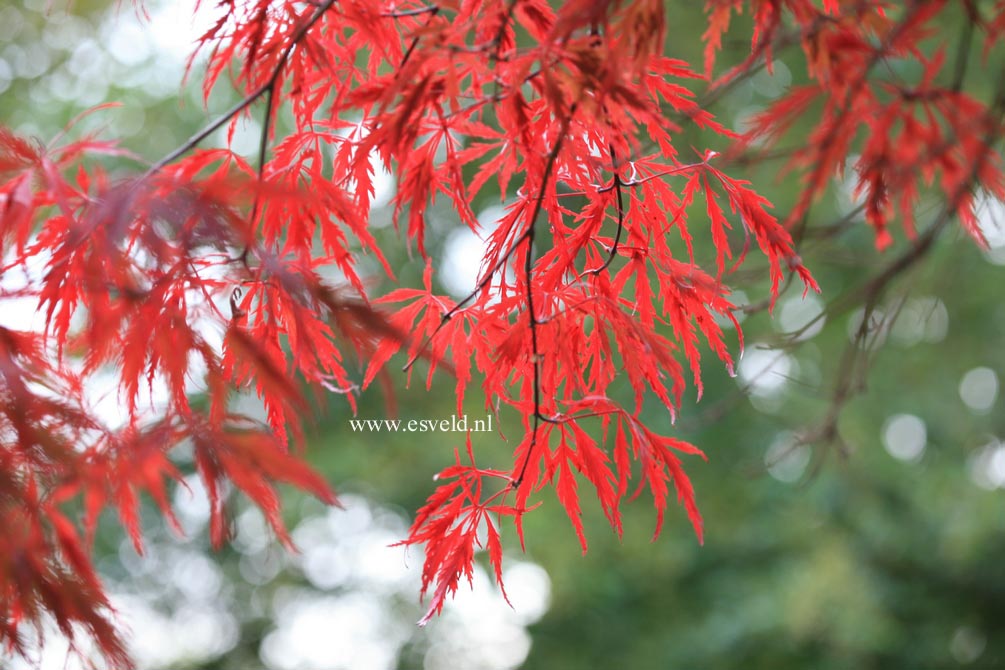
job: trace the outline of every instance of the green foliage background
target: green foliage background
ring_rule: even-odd
[[[744,322],[749,354],[761,345],[786,346],[793,375],[778,396],[752,398],[709,357],[705,363],[705,398],[687,396],[677,428],[653,401],[645,418],[655,427],[693,442],[707,451],[708,463],[693,458],[687,463],[705,519],[706,543],[699,547],[682,513],[671,509],[662,537],[650,543],[654,514],[644,495],[628,507],[623,541],[613,536],[596,503],[583,496],[590,551],[582,556],[569,523],[553,495],[527,521],[527,557],[547,569],[552,585],[550,610],[531,628],[532,646],[524,668],[546,670],[593,668],[683,668],[792,669],[1005,667],[1005,518],[1003,490],[977,486],[991,444],[1005,433],[1000,398],[987,413],[975,413],[961,400],[959,385],[966,372],[979,366],[1005,373],[1005,303],[1000,299],[1003,268],[956,232],[944,236],[924,263],[896,280],[880,305],[889,316],[905,300],[924,296],[942,301],[949,324],[944,339],[931,342],[889,337],[873,351],[866,385],[839,413],[839,440],[816,442],[796,455],[809,461],[792,482],[769,475],[766,453],[781,435],[809,432],[827,415],[855,316],[837,303],[888,262],[906,240],[885,255],[874,251],[871,232],[861,223],[833,240],[808,241],[803,257],[821,284],[828,309],[824,329],[804,342],[785,341],[778,318],[761,311]],[[361,434],[350,431],[346,404],[335,396],[323,405],[308,457],[342,491],[357,492],[390,509],[414,511],[432,490],[431,476],[451,460],[464,437],[450,434]],[[53,75],[71,61],[75,50],[44,39],[63,3],[45,14],[44,2],[14,3],[0,9],[9,26],[12,7],[21,22],[0,54],[9,64],[13,48],[45,50],[51,64],[35,77],[12,77],[0,100],[0,121],[48,139],[83,107],[48,95]],[[91,117],[108,124],[107,137],[139,114],[142,121],[123,143],[151,161],[180,143],[207,118],[195,84],[176,97],[111,83],[104,99],[124,102],[122,108]],[[236,646],[221,656],[176,667],[229,669],[260,667],[259,643],[275,624],[266,611],[246,604],[271,598],[284,587],[312,588],[292,567],[260,586],[241,578],[239,551],[227,549],[211,557],[222,566],[241,626]],[[422,369],[409,390],[397,379],[401,418],[449,417],[454,407],[451,379],[440,377],[426,393]],[[778,71],[737,86],[713,107],[722,120],[734,124],[788,84]],[[695,3],[669,3],[668,54],[699,63],[703,18]],[[896,414],[914,414],[928,429],[925,450],[916,462],[894,459],[883,446],[884,425]],[[748,178],[784,212],[800,185],[792,176],[778,178],[779,161],[746,166]],[[113,519],[106,518],[95,546],[110,580],[144,582],[121,566],[123,534]],[[72,10],[78,19],[65,39],[81,42],[114,10],[113,2],[77,0]],[[391,228],[383,228],[384,246],[403,284],[418,284],[422,267]],[[512,445],[497,435],[475,435],[475,447],[485,467],[508,468]],[[852,208],[836,182],[834,192],[814,207],[812,225],[830,224]],[[430,254],[439,261],[453,221],[445,210],[432,211]],[[422,667],[427,641],[418,630],[398,657],[401,669]],[[385,399],[376,387],[362,396],[359,417],[385,418]],[[988,70],[974,65],[965,80],[968,88],[984,96],[992,84]],[[320,510],[288,491],[290,525]],[[742,60],[744,23],[741,19],[721,63]],[[795,51],[779,53],[793,84],[805,78]],[[153,545],[172,543],[155,513],[145,523]],[[757,280],[741,287],[753,304],[767,296],[767,286]],[[710,139],[688,132],[678,145],[705,146]],[[482,399],[473,395],[466,404],[470,416],[483,415]],[[503,416],[506,436],[520,435],[515,416]],[[508,528],[504,536],[511,557],[520,555],[515,536]],[[209,114],[230,102],[222,92],[211,99]],[[204,532],[186,544],[209,552]],[[476,212],[498,201],[490,193],[473,205]],[[418,613],[414,602],[400,602],[404,617]],[[707,245],[698,249],[698,258],[712,258]]]

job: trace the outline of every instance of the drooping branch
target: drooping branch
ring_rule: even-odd
[[[558,136],[544,166],[540,188],[531,214],[528,220],[528,226],[525,235],[527,246],[524,267],[524,279],[526,287],[526,302],[532,347],[531,354],[533,373],[533,415],[531,429],[531,441],[519,473],[510,486],[515,489],[519,488],[524,478],[528,464],[533,456],[537,446],[538,430],[541,420],[546,420],[541,411],[541,356],[538,339],[538,322],[534,305],[533,286],[533,251],[537,220],[541,212],[549,180],[553,178],[555,164],[570,124],[578,106],[574,103],[562,121]]]

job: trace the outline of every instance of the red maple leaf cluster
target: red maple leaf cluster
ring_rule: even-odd
[[[1001,160],[988,149],[1001,132],[1003,95],[988,103],[963,92],[934,27],[949,3],[866,0],[706,0],[705,68],[665,54],[667,11],[662,0],[532,0],[366,1],[218,0],[218,20],[198,41],[208,58],[204,94],[225,80],[242,92],[241,102],[177,150],[129,179],[105,173],[100,156],[126,153],[97,138],[40,144],[0,130],[0,232],[6,272],[42,265],[45,271],[9,297],[34,297],[45,318],[43,333],[0,329],[0,582],[0,643],[21,651],[23,625],[51,615],[70,639],[81,625],[115,664],[128,664],[85,544],[102,509],[114,508],[140,549],[137,500],[144,491],[173,519],[165,485],[181,478],[168,454],[187,442],[211,499],[213,542],[225,541],[224,482],[230,482],[262,508],[279,537],[285,539],[274,483],[289,482],[333,503],[329,486],[288,449],[303,436],[304,387],[353,395],[381,377],[395,353],[452,370],[460,413],[468,384],[479,383],[491,411],[507,406],[523,417],[524,432],[507,471],[478,468],[471,447],[446,470],[403,543],[426,545],[422,590],[432,592],[427,620],[472,572],[476,549],[484,541],[498,580],[502,561],[499,519],[512,518],[523,542],[522,519],[545,488],[553,487],[586,551],[579,488],[585,481],[619,534],[621,502],[647,488],[660,518],[675,494],[700,538],[703,524],[681,458],[702,453],[685,441],[658,434],[639,420],[647,396],[675,414],[689,378],[701,394],[701,349],[706,346],[729,368],[733,359],[720,322],[734,319],[726,281],[754,248],[767,262],[772,304],[787,272],[819,290],[797,254],[793,233],[805,225],[810,206],[855,150],[859,189],[879,247],[890,243],[889,221],[898,217],[911,232],[915,203],[933,185],[975,238],[974,186],[1005,198]],[[437,198],[448,201],[460,224],[488,237],[477,286],[460,301],[433,293],[433,264],[427,264],[424,286],[371,296],[358,261],[366,256],[395,278],[368,225],[374,197],[374,157],[398,178],[393,220],[425,256],[426,211]],[[811,83],[789,90],[738,135],[715,120],[697,90],[714,93],[796,44],[807,62]],[[791,155],[790,167],[806,176],[803,197],[782,222],[752,184],[731,174],[730,157],[785,137],[798,119],[812,112],[820,120]],[[198,148],[215,131],[260,108],[264,121],[257,165],[226,149]],[[750,58],[709,84],[730,16],[747,8],[754,19]],[[127,416],[121,427],[104,426],[85,401],[88,378],[108,370],[115,373]],[[982,14],[974,2],[964,2],[970,29],[986,31],[988,51],[1005,32],[1005,2]],[[493,229],[481,230],[470,203],[484,188],[498,194],[506,211]],[[875,76],[876,65],[898,58],[917,61],[924,74],[912,82]],[[249,390],[263,399],[266,423],[233,412],[234,395]],[[681,149],[676,142],[686,126],[703,130],[721,151]],[[715,267],[700,267],[692,249],[696,236],[715,246]],[[143,409],[155,384],[167,388],[168,401],[154,416]],[[282,109],[292,117],[291,131],[277,138],[275,120]],[[613,387],[624,376],[634,393],[620,402]],[[80,500],[81,523],[67,517],[67,504]],[[192,401],[192,376],[198,377],[201,402]],[[344,280],[338,286],[322,278],[333,269]]]

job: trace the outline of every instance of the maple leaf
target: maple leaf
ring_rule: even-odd
[[[45,324],[40,333],[0,328],[0,467],[0,587],[0,643],[23,654],[22,628],[50,615],[68,637],[86,630],[116,667],[129,665],[87,548],[103,510],[114,509],[137,550],[143,549],[139,505],[144,494],[177,527],[166,487],[183,476],[170,451],[187,441],[211,501],[210,537],[217,546],[228,538],[228,482],[259,506],[279,539],[289,546],[276,485],[282,481],[337,505],[328,483],[305,464],[299,452],[315,399],[332,392],[355,410],[358,395],[378,380],[389,390],[394,356],[405,357],[406,379],[424,365],[429,389],[437,372],[452,374],[458,414],[478,384],[491,411],[519,414],[523,424],[506,471],[478,468],[470,439],[417,514],[403,545],[425,545],[421,585],[431,619],[472,572],[481,548],[501,589],[505,518],[525,546],[523,518],[552,489],[585,552],[588,532],[582,512],[593,496],[618,536],[625,502],[647,490],[660,534],[673,493],[701,542],[704,525],[684,462],[704,452],[643,422],[653,404],[675,418],[690,383],[702,395],[703,350],[730,372],[744,340],[730,292],[745,276],[764,275],[769,310],[793,277],[808,291],[820,288],[799,254],[817,200],[846,172],[880,249],[896,243],[897,221],[913,245],[901,263],[920,258],[951,216],[980,244],[977,196],[1005,199],[1005,173],[994,143],[1001,135],[1005,94],[967,91],[967,51],[955,63],[939,28],[953,3],[840,0],[708,0],[693,7],[707,16],[700,66],[663,53],[668,23],[664,2],[461,0],[450,2],[220,0],[185,69],[190,78],[203,53],[202,93],[229,86],[242,96],[234,106],[159,161],[147,163],[111,142],[71,128],[46,143],[0,128],[0,239],[5,273],[20,270],[30,279],[9,297],[34,299]],[[713,115],[713,102],[782,54],[803,60],[805,75],[735,133]],[[477,280],[467,296],[440,295],[432,251],[443,231],[433,221],[443,210],[486,242]],[[794,134],[795,148],[781,153],[803,182],[798,200],[776,218],[765,190],[738,171],[750,150],[767,151]],[[389,242],[373,220],[378,167],[395,176],[390,219],[426,264],[421,288],[402,284],[384,293],[382,281],[398,281]],[[117,381],[127,425],[108,427],[87,403],[85,388],[94,375],[111,371]],[[991,52],[1005,35],[1005,2],[964,4],[963,15]],[[258,112],[263,120],[257,156],[248,160],[231,149],[239,118]],[[749,50],[713,80],[726,36],[741,32],[739,13],[748,14]],[[234,412],[234,396],[248,391],[261,397],[264,423]],[[946,215],[918,233],[918,204],[935,193]],[[479,224],[473,205],[497,194],[505,212],[488,228]],[[684,136],[701,147],[689,163],[682,148]],[[168,391],[162,407],[148,411],[160,386]],[[202,146],[222,130],[228,148]],[[80,520],[66,512],[80,501]]]

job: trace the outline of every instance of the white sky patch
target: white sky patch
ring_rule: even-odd
[[[140,23],[144,28],[144,37],[152,44],[154,52],[181,62],[188,58],[193,51],[198,37],[207,31],[215,22],[216,16],[213,10],[215,3],[203,1],[198,12],[195,11],[197,0],[167,0],[150,9],[150,20]],[[119,17],[125,19],[124,13]]]
[[[0,59],[0,93],[6,92],[13,80],[14,76],[13,70],[5,60]]]
[[[823,316],[824,304],[815,294],[808,294],[804,296],[795,296],[787,299],[782,303],[777,323],[783,333],[794,333],[802,331],[796,339],[801,341],[810,339],[820,332],[824,326],[827,318]]]
[[[477,284],[481,266],[481,261],[486,250],[486,243],[467,227],[457,228],[450,233],[446,241],[444,249],[444,260],[440,267],[440,279],[451,295],[459,299],[465,297],[470,294]]]
[[[798,481],[804,473],[810,461],[811,455],[810,448],[797,442],[795,436],[790,433],[780,433],[766,451],[764,458],[765,465],[770,475],[776,480],[787,483]]]
[[[882,440],[887,452],[893,457],[899,460],[911,462],[917,462],[923,455],[927,442],[927,430],[925,422],[918,417],[910,414],[898,414],[891,417],[886,421],[882,430]]]
[[[371,168],[373,171],[372,183],[374,190],[374,194],[371,203],[371,208],[379,208],[386,207],[394,196],[396,192],[397,181],[395,177],[385,168],[376,151],[372,151],[369,159]]]
[[[387,604],[363,593],[357,592],[338,596],[306,596],[294,599],[280,607],[276,614],[276,620],[280,622],[279,628],[266,636],[261,648],[262,659],[268,667],[277,670],[392,670],[397,664],[398,651],[408,638],[406,631],[389,624]]]
[[[26,639],[29,655],[29,661],[16,657],[8,659],[4,649],[4,655],[0,660],[10,664],[3,666],[5,670],[86,670],[85,665],[77,656],[71,653],[68,641],[60,632],[55,622],[50,619],[43,624],[42,630],[46,643],[44,651],[35,649],[31,638]],[[93,642],[81,637],[77,649],[85,654],[93,654],[95,650]]]
[[[727,298],[735,307],[739,308],[750,304],[749,298],[745,292],[741,290],[732,290]],[[735,328],[732,320],[721,314],[717,313],[713,313],[713,318],[716,324],[725,330],[730,330]],[[740,309],[733,311],[733,315],[737,322],[741,323],[746,319],[747,315]]]
[[[976,452],[970,459],[968,463],[968,468],[971,479],[977,486],[987,490],[992,490],[1005,488],[1005,445],[995,437]]]
[[[865,193],[856,193],[860,177],[854,167],[861,157],[857,154],[849,154],[846,160],[844,174],[835,177],[838,187],[835,191],[835,197],[838,207],[842,214],[848,215],[865,202]]]
[[[776,396],[782,392],[797,368],[795,359],[782,351],[752,347],[745,352],[738,366],[738,378],[741,385],[748,386],[752,395],[762,397]]]
[[[415,601],[423,560],[422,551],[389,546],[408,532],[403,517],[373,505],[360,496],[342,496],[343,510],[334,509],[300,522],[291,535],[303,553],[295,558],[297,566],[320,592],[280,591],[274,603],[276,628],[266,636],[261,649],[262,660],[272,670],[366,670],[396,667],[398,651],[416,634],[415,619],[404,615],[394,603]],[[506,670],[520,666],[530,651],[530,637],[525,628],[545,614],[550,602],[550,581],[545,571],[535,564],[520,561],[507,565],[503,575],[514,607],[510,609],[483,569],[476,566],[473,591],[463,584],[455,599],[447,601],[442,619],[434,621],[421,634],[431,642],[425,667]]]
[[[468,296],[476,286],[480,275],[482,264],[487,248],[486,238],[495,230],[500,220],[505,214],[505,208],[499,204],[487,208],[478,215],[478,221],[481,233],[477,234],[465,226],[456,228],[449,234],[445,244],[443,260],[440,266],[439,278],[450,294],[459,299]]]
[[[975,212],[977,217],[978,224],[989,245],[989,249],[985,252],[985,256],[988,261],[996,265],[1005,265],[1005,203],[985,193],[978,196]]]
[[[100,371],[90,377],[85,388],[87,403],[94,415],[100,417],[104,424],[113,428],[121,427],[127,424],[129,419],[126,405],[120,396],[118,376],[108,371]]]
[[[368,158],[371,174],[371,183],[374,192],[371,201],[371,209],[379,209],[387,206],[396,193],[397,185],[396,177],[386,169],[377,150],[372,149]],[[354,126],[337,129],[336,134],[355,143],[362,141],[367,135],[368,131],[361,122]],[[346,190],[353,191],[356,187],[355,179],[349,179],[346,183]],[[378,223],[375,220],[372,224]]]
[[[190,537],[202,532],[210,519],[211,509],[208,493],[200,476],[193,474],[184,478],[184,485],[180,485],[175,488],[173,496],[173,506],[186,537]]]
[[[979,227],[987,240],[989,245],[993,249],[1005,247],[1005,203],[985,194],[980,196],[975,208]]]
[[[203,662],[221,656],[234,647],[238,640],[238,629],[236,621],[232,615],[217,603],[207,602],[182,606],[170,615],[161,612],[151,606],[144,597],[131,594],[112,595],[112,604],[119,612],[119,619],[128,629],[127,635],[130,651],[140,668],[161,668],[196,662]]]
[[[398,654],[411,639],[429,646],[426,669],[511,670],[525,662],[532,643],[527,627],[540,619],[550,607],[551,587],[547,573],[538,565],[525,561],[506,561],[504,579],[513,607],[508,605],[482,566],[475,566],[473,591],[464,582],[455,598],[447,602],[442,616],[422,630],[414,625],[421,612],[415,605],[423,561],[422,550],[388,546],[408,532],[406,518],[350,493],[341,497],[346,509],[329,509],[303,520],[292,532],[302,554],[290,555],[276,545],[257,510],[238,514],[235,546],[241,552],[240,571],[253,584],[264,584],[293,560],[317,589],[287,586],[278,588],[261,614],[270,614],[273,622],[258,651],[263,664],[270,670],[390,670],[398,666]],[[137,555],[129,538],[121,541],[119,556],[129,578],[109,585],[117,617],[138,667],[151,669],[202,664],[227,653],[239,640],[237,609],[220,566],[200,549],[166,541],[163,537],[145,542],[145,555]],[[53,626],[43,654],[36,651],[42,670],[64,670],[67,645]],[[339,568],[343,577],[326,585],[316,582],[309,566],[319,556],[328,569]],[[192,502],[180,504],[180,515],[203,519],[209,511]],[[28,670],[30,666],[15,660],[12,670]],[[72,656],[67,670],[83,670]],[[186,482],[193,489],[201,488],[193,478]],[[205,499],[201,491],[192,500]]]
[[[246,158],[254,157],[256,162],[260,144],[262,126],[256,119],[245,116],[240,116],[235,126],[230,148],[233,152]],[[216,132],[216,143],[221,146],[227,146],[227,140],[229,133],[230,125],[229,123]]]
[[[959,392],[961,399],[973,413],[986,414],[991,410],[997,398],[999,387],[998,375],[989,367],[978,367],[967,372],[963,377],[959,386]]]
[[[527,659],[531,646],[531,639],[525,627],[538,620],[547,610],[550,599],[550,581],[547,575],[538,565],[519,562],[504,569],[504,580],[513,605],[512,609],[507,605],[487,574],[479,565],[475,569],[472,590],[465,584],[460,588],[454,601],[448,604],[442,621],[430,627],[431,646],[425,658],[425,669],[430,670],[452,670],[456,668],[475,670],[508,670],[519,667]]]
[[[175,605],[169,612],[153,605],[153,593],[135,591],[131,586],[108,584],[111,605],[117,611],[113,619],[123,632],[129,651],[139,668],[155,669],[208,661],[229,651],[238,642],[238,626],[226,598],[221,598],[222,574],[216,564],[201,552],[172,547],[162,553],[155,544],[147,544],[147,554],[141,558],[133,552],[131,540],[125,539],[120,550],[123,565],[134,578],[155,582],[157,600],[172,600]],[[82,670],[87,666],[77,657],[68,653],[67,640],[56,627],[46,624],[44,648],[32,650],[29,655],[36,663],[14,658],[5,670]],[[96,655],[96,650],[92,640],[83,634],[77,642],[84,655]],[[26,640],[30,646],[35,639],[28,635]]]
[[[938,343],[945,339],[949,326],[949,317],[945,304],[937,298],[930,296],[921,296],[913,298],[908,298],[899,308],[899,312],[896,319],[890,329],[890,334],[894,341],[905,346],[909,346],[923,342],[930,343]]]
[[[140,65],[152,56],[153,52],[148,32],[141,23],[130,17],[121,16],[117,21],[105,23],[102,28],[103,44],[115,60],[126,67],[135,67]]]
[[[46,315],[36,296],[28,295],[20,296],[18,292],[39,287],[43,280],[52,256],[44,251],[28,258],[25,264],[12,267],[0,277],[0,292],[11,294],[7,297],[0,297],[0,326],[15,330],[40,333],[45,331]],[[105,426],[114,429],[124,426],[129,420],[127,405],[119,390],[119,377],[108,370],[100,370],[87,377],[84,389],[84,404]],[[145,378],[141,380],[137,402],[137,409],[140,417],[152,417],[162,412],[169,399],[169,391],[162,378],[156,375],[151,386]],[[82,360],[66,357],[64,365],[78,372],[83,368]],[[71,318],[71,332],[80,326],[83,318],[82,311],[78,309]],[[9,265],[14,259],[14,254],[8,253],[4,259],[4,266]]]
[[[12,267],[0,275],[0,293],[9,294],[8,297],[0,297],[0,326],[16,330],[42,332],[45,324],[45,313],[38,308],[38,298],[31,295],[18,295],[19,292],[38,286],[45,275],[51,256],[48,252],[42,252],[27,259],[25,264]],[[3,266],[8,267],[17,259],[11,248],[3,257]]]
[[[0,298],[0,326],[13,330],[32,331],[40,331],[44,326],[44,315],[38,308],[38,302],[36,298],[28,296],[9,297]],[[7,289],[6,282],[0,281],[3,289]]]

